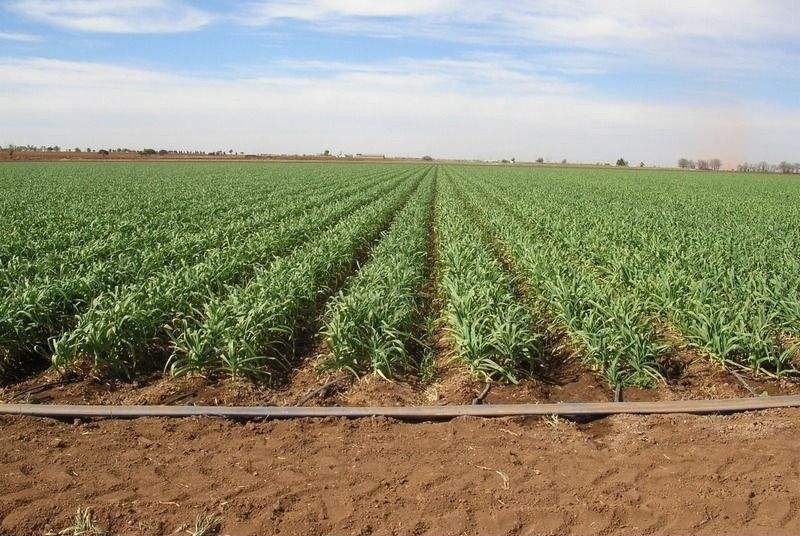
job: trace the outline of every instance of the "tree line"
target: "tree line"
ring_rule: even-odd
[[[685,158],[680,158],[678,161],[678,167],[682,169],[692,169],[716,171],[720,170],[722,165],[721,160],[717,158],[692,160]]]
[[[737,166],[736,170],[740,172],[769,173],[796,174],[800,174],[800,163],[793,163],[785,161],[778,164],[771,164],[764,161],[756,163],[751,163],[745,162]],[[715,158],[710,160],[700,159],[696,161],[681,157],[678,161],[678,167],[682,169],[686,169],[709,170],[716,171],[721,168],[721,161]]]
[[[139,150],[124,148],[94,149],[89,147],[85,148],[76,147],[72,149],[68,148],[62,148],[58,145],[50,146],[22,145],[10,144],[4,147],[0,144],[0,150],[6,150],[13,154],[13,152],[53,152],[96,153],[103,155],[107,155],[111,153],[135,153],[141,155],[179,155],[202,156],[219,156],[239,154],[245,154],[242,152],[237,152],[232,149],[226,150],[210,151],[188,150],[172,150],[147,148]]]
[[[774,173],[791,174],[800,174],[800,163],[794,163],[783,161],[778,164],[772,164],[762,161],[758,163],[751,163],[745,162],[737,166],[737,171],[744,172]]]

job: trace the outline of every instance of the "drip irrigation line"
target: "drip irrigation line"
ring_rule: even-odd
[[[66,384],[70,380],[62,379],[36,385],[19,391],[13,392],[10,395],[11,399],[20,399],[30,395],[37,394],[50,388]]]
[[[313,390],[303,397],[294,407],[301,407],[312,399],[318,396],[325,394],[334,386],[338,384],[342,383],[349,378],[346,376],[335,378],[330,380],[321,386]]]
[[[480,394],[473,399],[471,403],[473,405],[479,405],[484,403],[486,397],[491,389],[492,385],[491,381],[487,381],[483,389]]]
[[[759,395],[748,383],[741,375],[734,370],[730,369],[728,370],[754,397],[758,397]]]
[[[151,417],[219,417],[237,419],[273,419],[341,417],[347,418],[386,417],[410,421],[445,420],[463,416],[487,417],[548,416],[601,417],[617,414],[720,414],[779,408],[800,407],[800,396],[777,396],[713,400],[699,400],[638,402],[472,405],[393,407],[304,407],[282,406],[231,407],[223,406],[122,406],[23,404],[0,404],[0,415],[20,415],[59,418],[128,418]]]

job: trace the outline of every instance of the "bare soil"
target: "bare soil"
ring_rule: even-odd
[[[259,385],[246,380],[205,378],[200,376],[173,378],[156,373],[133,382],[99,379],[82,375],[72,378],[60,378],[52,372],[47,372],[18,383],[0,388],[0,402],[137,405],[171,404],[188,405],[234,405],[381,406],[443,405],[469,404],[484,390],[484,381],[471,376],[463,364],[449,360],[444,349],[438,353],[436,377],[427,383],[413,377],[403,381],[389,381],[373,375],[355,378],[342,373],[322,374],[316,371],[325,349],[317,345],[292,373],[275,386]],[[686,362],[681,375],[650,389],[625,388],[621,394],[625,401],[646,401],[735,398],[766,394],[770,396],[800,394],[800,381],[793,379],[776,380],[728,370],[697,355]],[[488,404],[581,402],[614,401],[614,392],[598,377],[573,358],[552,365],[545,375],[524,379],[517,385],[494,383],[483,401]]]
[[[116,535],[180,534],[201,513],[218,512],[223,520],[221,535],[411,534],[620,535],[794,535],[800,533],[800,410],[776,410],[729,416],[618,416],[583,424],[535,419],[457,419],[449,422],[410,424],[379,418],[350,421],[335,419],[237,423],[212,419],[104,421],[70,423],[38,418],[0,417],[0,535],[38,535],[66,528],[77,508],[91,508],[98,525]]]
[[[102,154],[96,151],[91,152],[45,151],[14,151],[12,155],[8,150],[0,150],[0,161],[28,162],[89,161],[106,161],[167,162],[233,162],[256,161],[287,162],[338,162],[342,163],[351,162],[386,163],[404,162],[411,163],[431,163],[420,158],[386,157],[359,155],[342,158],[334,156],[312,155],[274,154],[249,154],[245,155],[235,154],[202,155],[198,154],[141,154],[137,151],[113,152]]]

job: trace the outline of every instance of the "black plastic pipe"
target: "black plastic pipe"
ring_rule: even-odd
[[[161,405],[145,406],[20,404],[0,404],[0,415],[17,415],[62,418],[214,417],[220,417],[236,419],[271,419],[336,417],[357,418],[381,416],[410,421],[445,420],[463,416],[489,417],[532,416],[546,416],[551,415],[585,417],[601,417],[616,414],[718,414],[780,408],[800,407],[800,396],[777,396],[734,399],[643,402],[625,402],[480,405],[388,407],[292,407],[270,406],[236,407],[216,406],[165,406]]]

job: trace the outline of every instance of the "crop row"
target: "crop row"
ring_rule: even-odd
[[[427,260],[429,235],[436,182],[434,177],[426,179],[404,209],[398,214],[392,226],[374,249],[370,262],[365,265],[347,286],[328,303],[324,316],[323,335],[329,355],[322,365],[322,370],[348,370],[357,375],[374,372],[386,378],[391,378],[417,368],[419,355],[414,356],[414,349],[420,350],[423,345],[423,314],[426,298],[422,292],[430,274]]]
[[[21,366],[35,354],[47,356],[58,370],[89,369],[125,377],[166,364],[171,373],[229,374],[271,379],[286,373],[317,336],[325,350],[320,369],[395,377],[419,373],[420,359],[443,348],[476,376],[513,383],[548,366],[553,344],[566,345],[610,385],[651,387],[666,378],[676,357],[688,346],[718,363],[773,376],[794,375],[800,355],[800,212],[796,201],[800,186],[783,178],[768,182],[735,175],[473,166],[349,166],[303,165],[249,166],[0,167],[0,232],[0,374]]]
[[[294,195],[326,185],[335,175],[323,170],[288,170],[259,174],[237,167],[225,173],[215,173],[215,169],[206,169],[203,177],[198,177],[190,166],[136,166],[117,164],[113,166],[82,166],[66,165],[57,168],[35,164],[10,167],[0,170],[0,180],[5,180],[4,197],[0,203],[5,218],[0,224],[0,263],[4,268],[11,261],[19,262],[41,260],[49,255],[58,255],[63,259],[81,259],[79,251],[102,254],[115,251],[107,239],[121,234],[142,237],[168,229],[191,232],[204,229],[208,219],[242,217],[248,214],[252,203],[280,199],[287,195]],[[262,183],[254,189],[255,176]]]
[[[177,334],[173,336],[173,354],[170,360],[170,368],[174,375],[192,371],[218,372],[255,377],[268,377],[285,370],[291,365],[298,342],[318,315],[320,304],[344,279],[355,266],[359,252],[367,249],[419,185],[422,177],[416,169],[412,181],[404,180],[402,185],[361,210],[353,211],[344,219],[289,255],[279,258],[256,273],[248,283],[207,301],[193,317],[184,319]]]
[[[450,170],[446,168],[440,182],[436,222],[439,246],[438,257],[438,288],[444,301],[443,312],[445,327],[451,338],[455,357],[465,362],[473,372],[492,378],[500,378],[516,382],[520,374],[530,373],[542,355],[541,334],[535,330],[535,321],[530,312],[516,297],[512,280],[483,237],[482,230],[470,216],[458,196]]]
[[[247,203],[232,204],[230,200],[194,202],[176,213],[181,217],[159,218],[153,207],[131,214],[97,215],[77,228],[48,229],[47,235],[37,242],[29,236],[25,237],[23,252],[18,243],[4,242],[7,252],[16,249],[16,254],[9,257],[0,273],[0,291],[37,286],[43,281],[66,277],[75,277],[97,269],[96,264],[111,261],[124,269],[118,270],[120,277],[127,278],[126,267],[140,273],[146,272],[146,262],[142,257],[157,248],[165,252],[157,262],[172,262],[200,253],[211,244],[237,240],[264,224],[265,215],[280,217],[287,205],[298,209],[297,197],[307,200],[304,209],[310,209],[324,201],[338,184],[345,184],[344,178],[322,175],[303,181],[297,178],[277,185],[273,188],[259,188],[250,195]],[[110,228],[113,221],[113,228],[99,229],[102,225]]]
[[[112,370],[118,373],[127,373],[139,367],[138,361],[153,350],[152,345],[161,346],[180,325],[198,313],[198,309],[221,294],[225,295],[237,286],[248,283],[276,258],[288,254],[360,207],[370,204],[409,181],[408,176],[413,172],[407,172],[374,186],[290,218],[281,219],[251,234],[241,241],[208,252],[201,262],[185,264],[177,268],[156,273],[140,282],[112,289],[95,298],[86,310],[77,316],[74,327],[53,341],[53,363],[60,368],[67,368],[76,361],[89,361],[95,368]]]
[[[247,277],[256,266],[335,221],[352,209],[391,189],[412,171],[370,167],[355,175],[321,173],[321,183],[316,187],[313,180],[294,178],[291,182],[299,184],[311,182],[315,196],[298,196],[290,190],[278,187],[268,203],[245,203],[252,213],[246,221],[217,221],[215,216],[200,222],[202,229],[193,233],[182,233],[180,227],[165,241],[153,240],[145,244],[122,244],[122,253],[89,262],[82,268],[61,269],[61,277],[35,274],[8,289],[0,302],[0,373],[33,352],[49,354],[48,339],[64,332],[54,345],[61,348],[54,356],[54,362],[63,367],[74,359],[76,352],[86,349],[93,350],[100,360],[112,362],[145,352],[151,341],[145,331],[158,332],[164,324],[196,302],[203,294]],[[260,178],[250,178],[250,188],[258,192],[271,189],[257,183]],[[42,272],[48,272],[45,256],[32,259],[41,263]],[[132,237],[148,236],[146,226],[140,233],[131,233]],[[219,194],[230,194],[221,185]],[[150,212],[150,216],[158,221],[158,214]],[[233,189],[236,196],[241,193],[238,187]],[[137,196],[133,203],[143,203]],[[226,214],[218,210],[214,216]]]
[[[711,176],[699,179],[661,175],[656,182],[645,176],[604,176],[597,172],[589,178],[565,173],[558,180],[541,176],[531,181],[531,173],[508,172],[488,177],[461,169],[461,182],[476,191],[486,213],[486,195],[492,196],[489,205],[505,208],[486,214],[486,219],[509,248],[531,285],[549,307],[550,313],[583,348],[585,356],[613,382],[650,385],[662,373],[662,359],[683,345],[693,346],[721,363],[745,367],[761,373],[780,375],[793,372],[800,326],[800,272],[797,209],[775,195],[782,187],[791,190],[793,184],[756,184],[749,178]]]
[[[525,282],[525,286],[552,330],[564,333],[579,352],[587,365],[601,373],[610,385],[630,385],[647,386],[661,378],[659,360],[666,349],[656,336],[654,326],[635,296],[618,292],[603,279],[597,277],[563,245],[564,234],[547,234],[539,229],[540,223],[527,212],[531,200],[498,196],[488,188],[484,188],[461,177],[464,184],[467,203],[480,213],[482,220],[501,247],[510,257]]]
[[[49,259],[42,259],[40,264],[45,275],[38,274],[18,282],[6,292],[0,304],[0,346],[11,346],[31,350],[44,343],[48,336],[61,330],[72,314],[81,312],[89,302],[121,284],[128,286],[157,276],[171,277],[173,273],[201,261],[205,257],[222,255],[234,244],[270,229],[281,221],[298,216],[371,185],[371,180],[357,186],[338,186],[314,198],[284,199],[284,205],[270,209],[266,206],[255,205],[255,214],[247,220],[220,225],[209,219],[204,230],[194,233],[174,232],[158,241],[151,235],[145,235],[149,240],[142,244],[141,237],[130,239],[120,238],[119,253],[66,268],[59,263],[58,274],[47,268]]]

